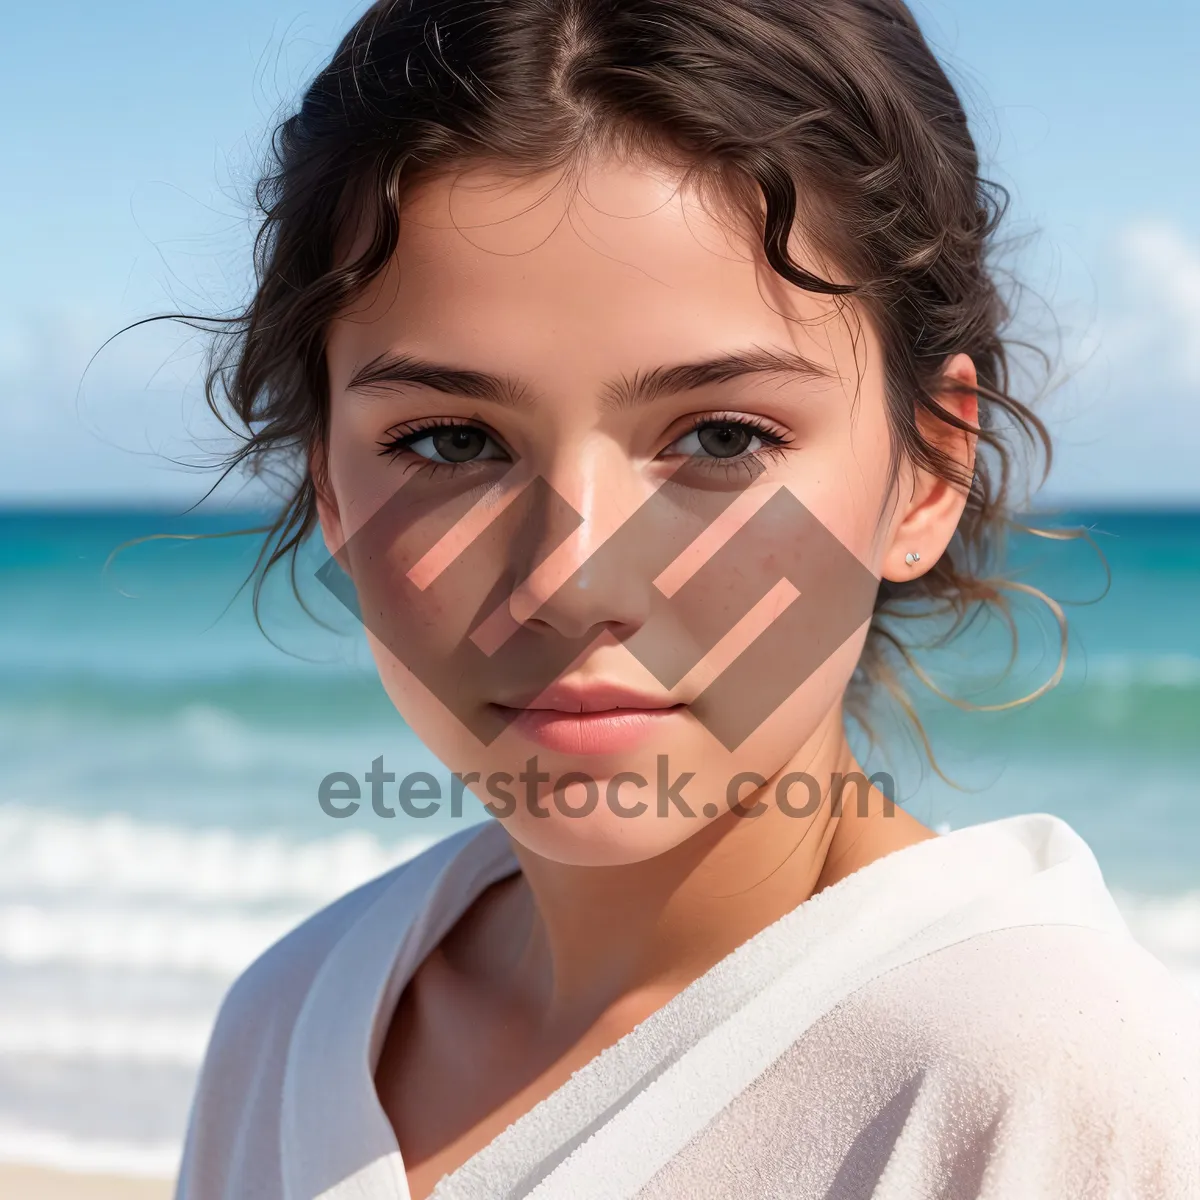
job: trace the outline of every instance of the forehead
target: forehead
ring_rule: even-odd
[[[670,168],[605,159],[589,162],[574,180],[557,173],[515,179],[483,167],[421,183],[404,200],[397,249],[388,267],[342,319],[333,322],[329,335],[330,358],[347,366],[387,347],[467,355],[529,374],[533,360],[548,374],[556,363],[610,370],[615,358],[632,367],[754,344],[789,346],[833,364],[853,341],[832,300],[789,285],[766,265],[750,222],[708,204]],[[797,228],[792,252],[797,261],[837,276],[816,258]],[[350,258],[366,243],[367,231],[360,231]]]

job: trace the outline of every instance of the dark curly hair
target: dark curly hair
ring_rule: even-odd
[[[215,333],[206,386],[208,404],[242,440],[225,465],[261,473],[283,467],[287,495],[255,566],[255,609],[265,573],[289,556],[295,581],[295,552],[317,524],[310,452],[326,436],[329,398],[324,346],[327,325],[384,268],[397,246],[402,195],[418,181],[484,163],[517,176],[577,168],[592,153],[615,151],[683,165],[689,179],[754,224],[769,267],[799,288],[855,301],[877,329],[884,353],[894,470],[904,458],[965,490],[968,499],[954,538],[943,558],[917,580],[880,586],[871,630],[846,701],[861,721],[874,686],[883,683],[914,716],[899,684],[897,654],[917,670],[899,618],[937,612],[950,617],[949,636],[982,607],[1000,613],[1016,636],[1007,598],[1011,589],[1032,590],[998,575],[1020,451],[1050,460],[1049,436],[1041,420],[1010,392],[1009,309],[993,267],[994,237],[1009,197],[983,177],[960,98],[901,0],[380,0],[359,19],[271,139],[272,163],[255,190],[262,221],[255,244],[256,290],[245,311],[205,326]],[[970,355],[978,371],[979,429],[966,426],[939,403],[942,366],[958,351]],[[979,436],[975,467],[969,477],[922,432],[919,412]],[[832,283],[789,257],[789,237],[798,219],[818,252],[839,265],[849,283]],[[370,244],[351,262],[338,251],[366,227]]]

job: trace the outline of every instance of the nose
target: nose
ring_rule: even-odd
[[[577,640],[607,630],[619,638],[628,637],[646,622],[651,608],[651,582],[646,571],[640,572],[625,540],[613,536],[647,498],[647,485],[634,466],[617,447],[598,439],[559,462],[542,480],[545,484],[523,537],[514,546],[514,574],[517,581],[507,600],[509,616],[516,624]]]

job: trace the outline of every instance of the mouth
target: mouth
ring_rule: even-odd
[[[520,706],[499,704],[493,706],[507,717],[511,727],[521,735],[549,750],[572,755],[600,755],[637,747],[653,736],[665,734],[669,723],[678,721],[685,715],[688,705],[665,696],[654,696],[617,685],[599,684],[571,684],[559,682],[549,687],[533,700]]]

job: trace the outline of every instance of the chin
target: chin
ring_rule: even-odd
[[[690,818],[677,813],[665,818],[658,816],[652,804],[640,817],[619,817],[601,804],[587,816],[575,817],[564,815],[548,805],[548,817],[538,817],[520,807],[514,815],[500,819],[512,838],[526,849],[544,859],[572,866],[621,866],[645,861],[659,856],[677,847],[713,820],[699,814]]]

